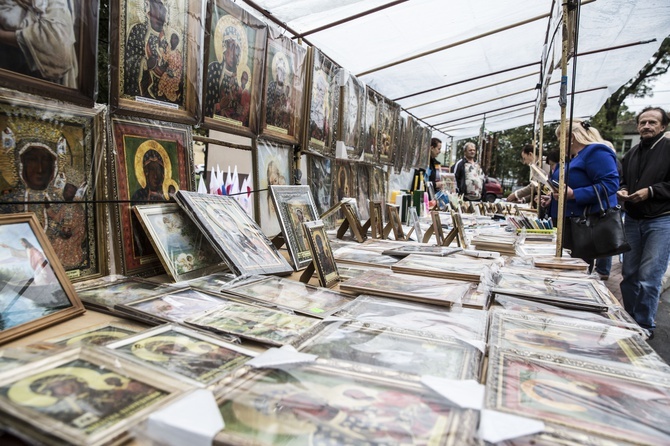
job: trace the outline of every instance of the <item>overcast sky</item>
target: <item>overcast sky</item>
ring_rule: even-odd
[[[644,98],[628,98],[625,103],[631,111],[637,113],[647,106],[656,106],[664,108],[666,111],[670,111],[670,71],[653,83],[653,96],[649,96]]]

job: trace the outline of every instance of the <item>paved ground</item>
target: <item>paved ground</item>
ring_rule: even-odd
[[[661,300],[657,311],[656,322],[657,327],[655,331],[654,339],[647,342],[666,362],[670,363],[670,288],[661,294]],[[617,258],[614,258],[610,276],[606,283],[610,290],[623,305],[619,285],[621,281],[621,264]]]

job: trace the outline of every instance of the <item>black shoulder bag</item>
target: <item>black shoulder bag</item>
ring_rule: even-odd
[[[572,257],[591,259],[614,256],[630,250],[630,246],[626,240],[620,206],[611,207],[606,194],[605,201],[608,206],[603,207],[603,201],[599,195],[598,188],[593,184],[600,210],[594,213],[588,213],[590,206],[585,208],[582,216],[572,217],[567,218],[565,226],[564,248],[570,249]]]

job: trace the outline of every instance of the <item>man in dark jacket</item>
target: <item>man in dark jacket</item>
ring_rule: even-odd
[[[623,280],[620,286],[626,311],[647,331],[651,340],[655,327],[655,317],[659,301],[662,278],[667,268],[670,255],[670,139],[663,137],[670,121],[667,113],[661,108],[647,107],[637,117],[637,128],[642,140],[623,157],[623,174],[618,197],[623,202],[626,213],[625,228],[627,240],[632,249],[624,255],[622,271]]]
[[[452,171],[455,175],[457,187],[457,192],[463,196],[464,200],[469,201],[475,201],[480,200],[483,195],[483,190],[484,174],[479,164],[474,160],[477,152],[476,147],[473,142],[467,142],[464,147],[464,158],[458,161],[452,167]]]

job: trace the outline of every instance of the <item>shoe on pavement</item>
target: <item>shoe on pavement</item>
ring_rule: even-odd
[[[609,279],[609,275],[607,275],[599,274],[599,276],[600,280],[605,281],[607,281]]]

